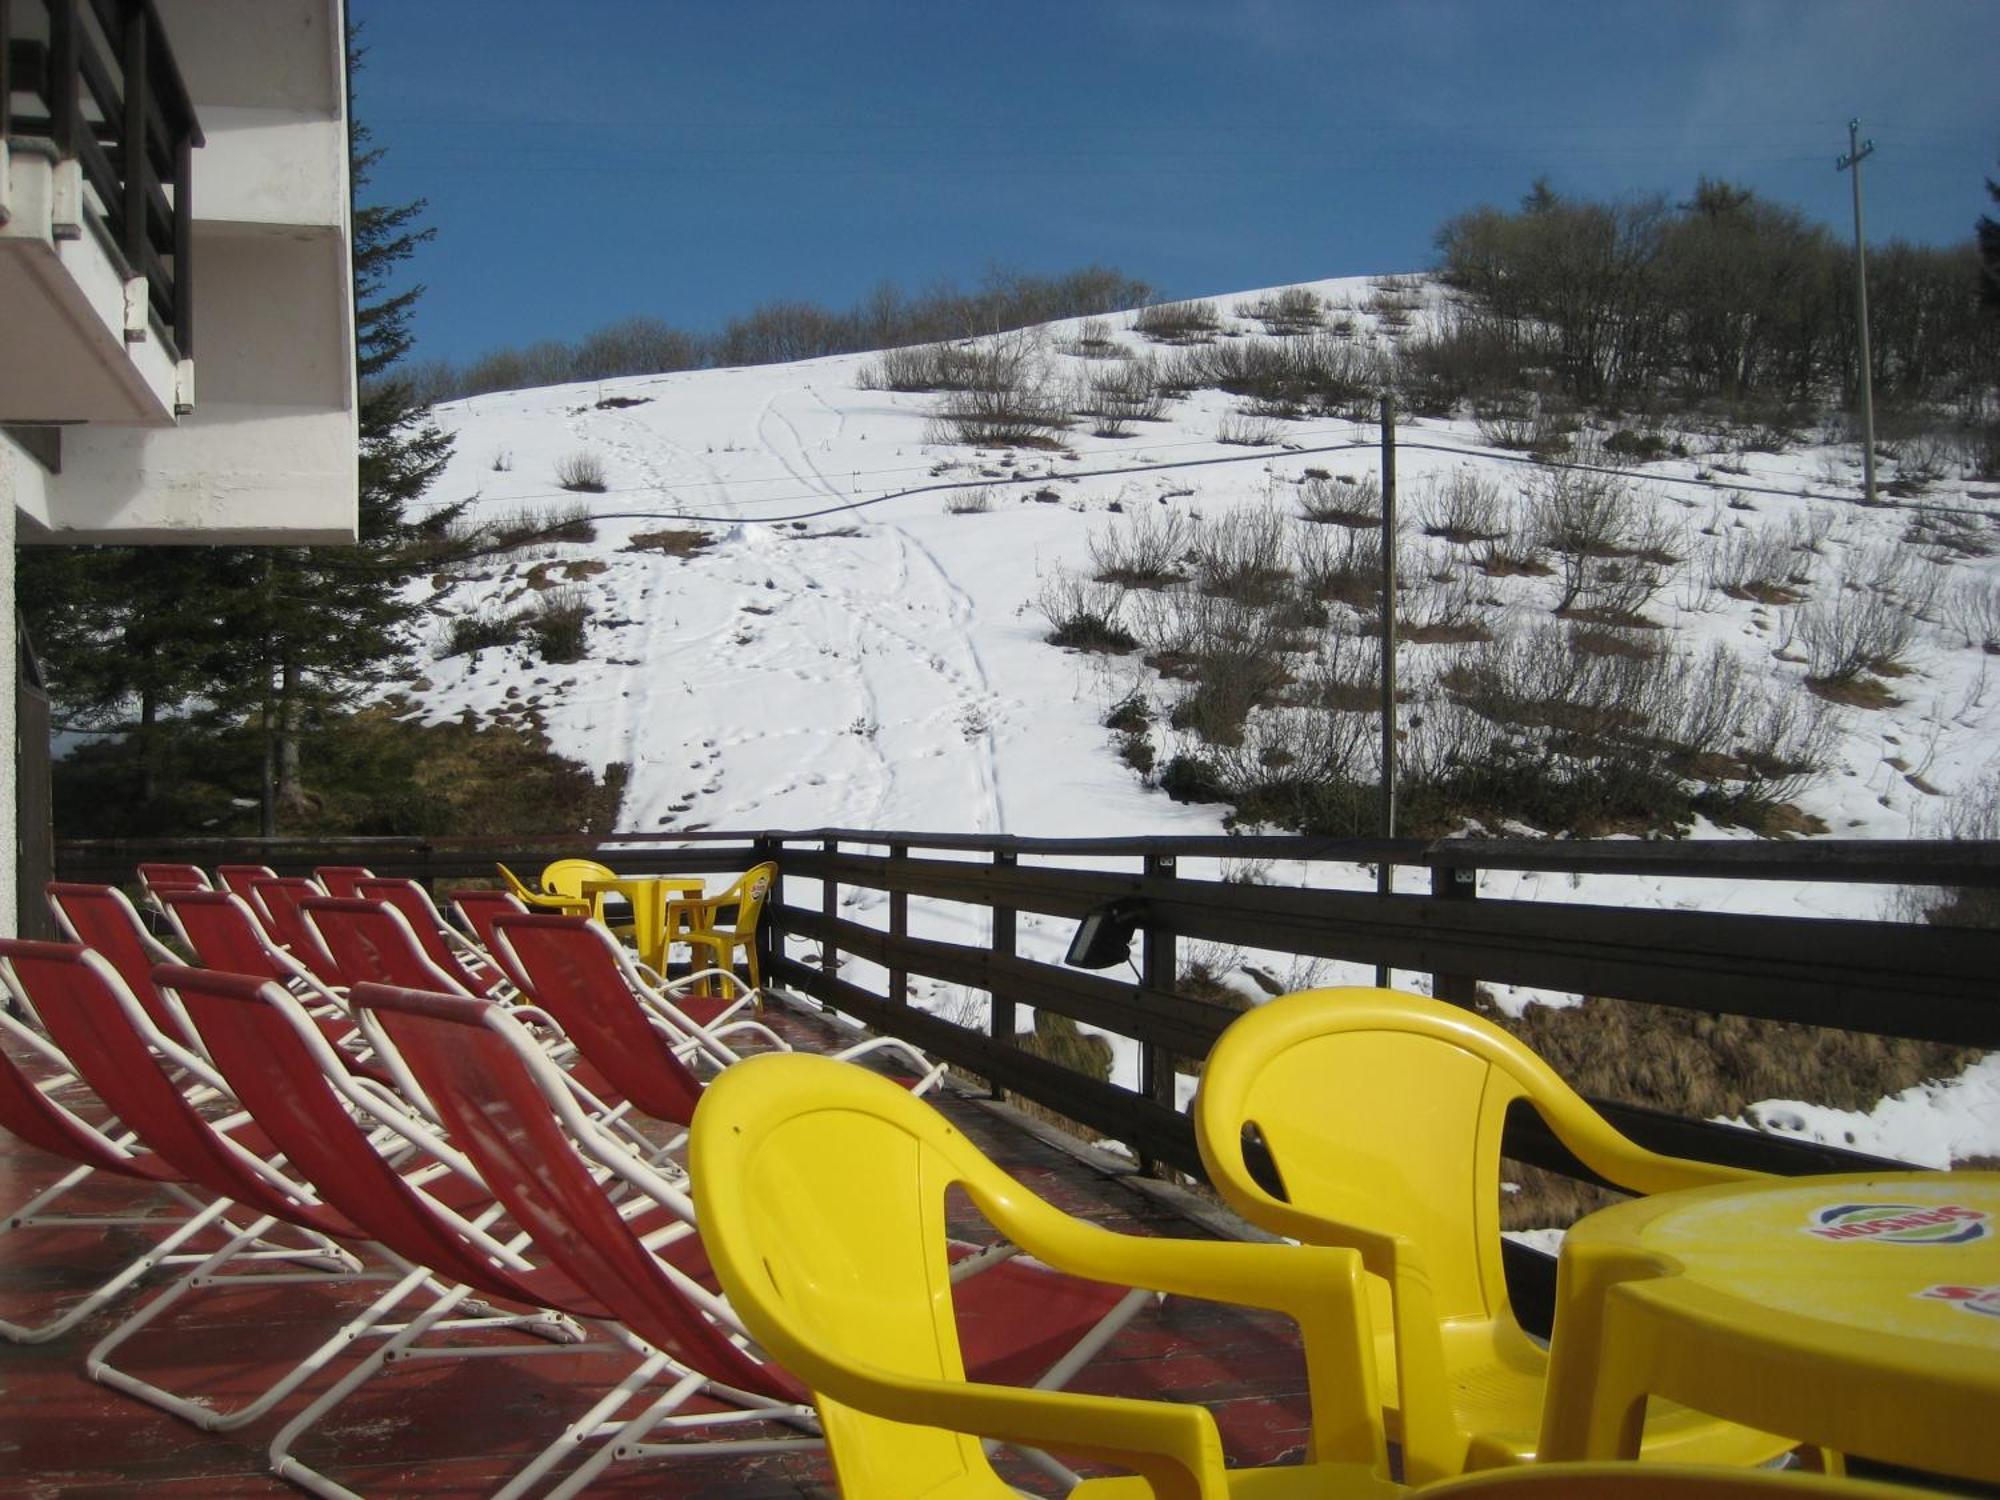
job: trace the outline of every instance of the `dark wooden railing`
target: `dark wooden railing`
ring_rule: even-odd
[[[0,137],[41,136],[52,142],[59,160],[77,160],[108,245],[122,258],[128,274],[146,279],[153,317],[170,337],[175,355],[189,357],[194,346],[191,249],[192,151],[203,143],[200,128],[152,0],[0,0]],[[18,91],[39,100],[39,114],[13,113],[10,99]]]
[[[1479,892],[1481,871],[1993,889],[2000,886],[2000,843],[1364,841],[1248,837],[1088,840],[933,835],[846,829],[551,841],[531,848],[495,840],[206,841],[66,843],[57,867],[68,878],[127,880],[138,859],[254,860],[301,873],[320,863],[359,863],[428,880],[490,879],[497,859],[532,877],[549,858],[585,852],[624,872],[737,870],[764,858],[778,861],[782,884],[759,929],[766,977],[1125,1144],[1146,1162],[1200,1176],[1190,1120],[1173,1107],[1176,1060],[1202,1058],[1235,1012],[1178,991],[1183,945],[1201,942],[1426,973],[1439,996],[1469,1003],[1480,980],[1710,1012],[2000,1050],[2000,933],[1885,920],[1820,919],[1493,898]],[[1605,1099],[1592,1101],[1627,1134],[1654,1149],[1787,1174],[1867,1169],[1883,1163],[1855,1152]],[[1023,913],[1073,921],[1113,900],[1137,903],[1136,979],[1086,972],[1020,951]],[[1428,892],[1381,895],[1370,889],[1287,888],[1183,873],[1193,860],[1377,862],[1429,870]],[[1015,1026],[1024,1005],[1136,1041],[1141,1059],[1137,1089],[1084,1075],[1021,1048]],[[1575,1178],[1593,1179],[1529,1110],[1509,1123],[1508,1156]],[[988,995],[988,1025],[978,1030],[910,1004],[911,980],[919,976]],[[1516,1297],[1531,1324],[1553,1289],[1548,1260],[1509,1245]],[[988,939],[969,943],[913,934],[913,903],[925,919],[969,912]],[[878,893],[863,921],[849,893]],[[857,983],[855,959],[880,979]]]

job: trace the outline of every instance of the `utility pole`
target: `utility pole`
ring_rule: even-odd
[[[1385,394],[1381,399],[1382,600],[1381,609],[1381,758],[1380,817],[1382,838],[1393,839],[1396,833],[1397,738],[1396,673],[1396,534],[1395,411],[1393,395]],[[1378,865],[1377,894],[1389,895],[1393,888],[1393,867],[1386,853]],[[1377,965],[1377,986],[1387,987],[1389,978],[1387,965]]]
[[[1872,507],[1876,502],[1875,454],[1873,437],[1872,380],[1869,338],[1862,200],[1861,162],[1874,151],[1874,141],[1861,142],[1858,137],[1859,119],[1849,121],[1850,152],[1837,159],[1836,170],[1851,171],[1854,222],[1858,343],[1862,413],[1865,499]]]

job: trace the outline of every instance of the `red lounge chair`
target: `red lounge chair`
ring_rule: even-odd
[[[360,880],[375,878],[375,872],[364,866],[319,866],[314,869],[314,878],[324,894],[339,897],[353,897],[359,894],[355,884]]]
[[[445,920],[427,891],[417,882],[404,879],[371,878],[358,881],[358,898],[386,902],[403,914],[426,953],[441,968],[474,994],[502,999],[509,982],[497,965]]]
[[[276,1473],[317,1493],[345,1493],[290,1452],[300,1437],[388,1363],[425,1337],[448,1313],[458,1327],[463,1299],[471,1292],[550,1312],[478,1320],[479,1330],[516,1325],[562,1341],[507,1346],[508,1357],[602,1351],[604,1343],[577,1345],[578,1330],[557,1312],[597,1324],[612,1343],[641,1357],[639,1366],[608,1398],[597,1402],[508,1485],[517,1494],[608,1426],[614,1438],[624,1425],[605,1419],[667,1364],[611,1322],[606,1308],[556,1268],[530,1262],[524,1237],[499,1238],[489,1231],[499,1209],[467,1163],[421,1120],[350,1084],[296,998],[272,982],[185,968],[161,968],[155,979],[177,995],[208,1043],[227,1082],[294,1169],[308,1179],[323,1199],[400,1257],[427,1266],[458,1285],[287,1422],[269,1451]],[[392,1165],[368,1134],[380,1122],[417,1155]],[[682,1232],[675,1241],[691,1275],[705,1272],[694,1236]],[[668,1225],[668,1215],[657,1210],[639,1226],[644,1233]],[[414,1353],[449,1357],[451,1350],[432,1347]]]
[[[510,982],[525,994],[529,992],[525,976],[508,967],[505,956],[495,951],[492,924],[501,916],[526,912],[529,908],[510,892],[502,889],[466,889],[454,893],[452,901],[464,925],[471,933],[487,957],[505,972]]]
[[[299,877],[274,877],[252,881],[245,904],[270,943],[283,950],[321,984],[336,989],[343,985],[337,965],[304,919],[300,907],[305,900],[324,894],[315,882]],[[235,972],[264,972],[260,969],[239,969]],[[209,967],[228,967],[205,960]]]
[[[222,1200],[206,1203],[186,1189],[184,1176],[154,1153],[137,1146],[133,1136],[87,1121],[42,1086],[72,1073],[67,1059],[47,1040],[20,1021],[0,1011],[0,1032],[11,1045],[0,1049],[0,1127],[29,1145],[77,1165],[58,1181],[0,1219],[0,1237],[48,1229],[66,1237],[80,1229],[135,1232],[150,1239],[146,1248],[79,1300],[39,1324],[0,1319],[0,1336],[17,1343],[38,1343],[56,1339],[115,1299],[156,1266],[207,1259],[206,1253],[177,1253],[180,1246],[223,1218],[231,1204]],[[61,1198],[98,1171],[133,1180],[143,1203],[131,1213],[68,1215],[50,1212]],[[10,971],[14,943],[0,941],[0,980],[9,992],[19,988]],[[165,1193],[177,1207],[162,1213],[155,1193]],[[10,1265],[22,1264],[12,1243],[5,1257]],[[22,1064],[27,1057],[35,1060],[35,1075]]]
[[[269,866],[248,864],[223,864],[217,866],[217,884],[222,889],[248,899],[252,881],[278,878],[278,872]]]
[[[149,972],[159,963],[179,963],[182,959],[151,936],[133,903],[115,887],[72,882],[50,882],[45,888],[46,899],[59,928],[69,940],[91,948],[107,960],[159,1026],[184,1044],[198,1049],[198,1040],[186,1023],[152,987]]]
[[[724,1301],[658,1256],[623,1217],[593,1169],[606,1168],[623,1184],[692,1222],[692,1206],[681,1191],[579,1112],[554,1067],[523,1028],[502,1007],[477,999],[363,984],[352,993],[357,1008],[374,1014],[435,1106],[455,1145],[466,1152],[496,1195],[546,1254],[617,1313],[627,1328],[692,1369],[735,1389],[778,1402],[796,1401],[800,1387],[787,1373],[754,1357],[737,1342],[740,1327]],[[982,1380],[1034,1379],[1051,1360],[1065,1372],[1145,1302],[1149,1294],[1061,1277],[1020,1261],[1004,1260],[955,1285],[968,1366]],[[622,1443],[627,1453],[659,1452],[652,1444]]]

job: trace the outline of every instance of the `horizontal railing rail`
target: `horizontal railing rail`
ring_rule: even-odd
[[[1982,890],[2000,889],[2000,843],[1442,840],[1336,840],[1290,837],[1059,839],[819,829],[640,834],[552,840],[436,839],[73,841],[58,846],[58,870],[67,877],[126,880],[141,858],[260,862],[301,874],[316,864],[357,863],[430,881],[490,879],[499,860],[531,879],[550,859],[587,853],[622,873],[731,871],[770,858],[782,879],[758,932],[767,980],[922,1047],[997,1090],[1048,1108],[1160,1167],[1201,1176],[1190,1120],[1175,1108],[1175,1075],[1193,1070],[1236,1012],[1179,990],[1183,945],[1205,943],[1426,974],[1438,995],[1470,1004],[1480,981],[1975,1048],[2000,1050],[2000,933],[1889,920],[1828,919],[1611,905],[1608,879],[1589,903],[1482,896],[1481,871],[1553,872],[1584,877],[1803,882]],[[1880,1157],[1600,1097],[1592,1100],[1619,1129],[1655,1150],[1781,1173],[1877,1169]],[[1136,978],[1084,971],[1019,951],[1022,915],[1074,921],[1116,900],[1137,919]],[[1024,1048],[1016,1025],[1025,1007],[1136,1042],[1140,1061],[1137,1088],[1083,1074]],[[1425,892],[1267,885],[1190,870],[1199,861],[1393,864],[1430,872]],[[1529,1109],[1510,1119],[1505,1148],[1512,1159],[1586,1181],[1595,1180]],[[988,1024],[978,1029],[911,1004],[913,979],[985,995]],[[1509,1267],[1525,1317],[1549,1306],[1549,1260],[1512,1246]],[[929,920],[952,913],[955,940],[910,931],[913,901]],[[804,883],[817,883],[817,902],[795,899]]]
[[[53,143],[58,159],[77,161],[108,245],[131,275],[147,282],[151,314],[181,358],[193,352],[192,152],[204,142],[199,124],[153,0],[0,0],[0,137],[43,136]],[[39,114],[17,113],[11,103],[17,91],[39,102]]]

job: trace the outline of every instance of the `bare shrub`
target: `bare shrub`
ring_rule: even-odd
[[[945,502],[945,509],[948,514],[958,515],[986,513],[991,509],[991,492],[985,489],[963,489],[948,495]]]
[[[1385,373],[1378,357],[1342,339],[1322,334],[1280,341],[1233,340],[1182,351],[1161,378],[1174,389],[1215,388],[1251,399],[1260,413],[1268,415],[1299,415],[1311,412],[1359,414],[1381,387]]]
[[[1779,533],[1775,528],[1738,527],[1728,530],[1705,553],[1702,562],[1706,583],[1732,598],[1776,605],[1795,603],[1801,596],[1794,581],[1799,559],[1791,533]]]
[[[1260,447],[1276,447],[1284,441],[1284,430],[1273,423],[1238,414],[1224,415],[1216,427],[1215,440],[1218,444]]]
[[[1498,484],[1473,469],[1456,469],[1441,482],[1434,478],[1427,484],[1417,505],[1424,533],[1459,545],[1498,541],[1507,534],[1507,508]]]
[[[1671,559],[1666,532],[1654,518],[1641,514],[1627,485],[1612,476],[1559,467],[1542,473],[1534,494],[1532,524],[1536,545],[1556,555],[1563,582],[1555,613],[1589,610],[1616,624],[1635,618],[1666,583],[1665,559]]]
[[[1265,332],[1273,336],[1288,337],[1310,334],[1321,327],[1324,319],[1325,305],[1319,296],[1308,288],[1294,287],[1267,295],[1237,309],[1238,315],[1255,319],[1263,323]]]
[[[1152,360],[1129,360],[1114,368],[1091,373],[1081,381],[1071,403],[1076,413],[1098,419],[1093,434],[1100,437],[1125,437],[1132,421],[1160,421],[1166,410],[1167,396]]]
[[[1153,507],[1126,513],[1116,524],[1091,537],[1089,545],[1094,580],[1124,588],[1159,588],[1184,578],[1194,528],[1185,513],[1166,507]]]
[[[1122,655],[1136,649],[1140,641],[1120,623],[1122,591],[1059,571],[1046,580],[1036,606],[1053,627],[1046,639],[1051,644],[1071,649]]]
[[[485,551],[520,551],[524,557],[543,555],[555,543],[588,543],[595,539],[595,525],[584,502],[569,502],[545,508],[525,507],[508,512],[474,529],[471,539],[477,549]]]
[[[1070,418],[1064,402],[1055,395],[1041,371],[1022,368],[1015,372],[1010,383],[982,384],[945,392],[931,425],[930,440],[986,447],[1055,447]]]
[[[1406,589],[1399,590],[1398,617],[1401,637],[1415,644],[1466,643],[1493,639],[1493,634],[1485,619],[1494,602],[1472,573],[1462,572],[1441,579],[1417,573]]]
[[[1383,571],[1382,539],[1379,524],[1374,529],[1344,528],[1332,531],[1309,529],[1295,539],[1294,557],[1300,588],[1307,597],[1324,602],[1339,603],[1361,611],[1379,608]]]
[[[1356,478],[1347,476],[1309,477],[1300,485],[1300,511],[1303,518],[1311,522],[1360,529],[1381,527],[1383,519],[1382,497],[1379,480],[1373,474]]]
[[[1132,358],[1133,354],[1113,337],[1114,331],[1110,322],[1102,318],[1088,318],[1078,324],[1071,337],[1060,345],[1061,352],[1080,358],[1107,360],[1123,360]]]
[[[603,493],[606,489],[606,472],[601,458],[592,451],[580,450],[558,461],[554,476],[559,487],[567,491],[593,493]]]
[[[1253,605],[1267,605],[1282,597],[1289,582],[1290,530],[1287,518],[1274,506],[1241,507],[1194,526],[1191,541],[1195,585],[1205,594]]]
[[[584,591],[571,585],[545,592],[524,620],[525,629],[534,642],[538,653],[545,662],[560,664],[583,660],[587,654],[586,627],[590,612]]]
[[[1796,611],[1783,644],[1804,650],[1809,682],[1834,685],[1850,683],[1866,671],[1896,674],[1914,638],[1914,622],[1887,592],[1846,582],[1829,597]]]
[[[1982,579],[1964,579],[1945,594],[1943,601],[1944,616],[1951,629],[1961,636],[1969,648],[2000,656],[2000,583]]]
[[[1213,339],[1220,329],[1220,319],[1215,305],[1207,300],[1156,304],[1140,309],[1132,325],[1135,331],[1156,342],[1175,344],[1205,343]]]

